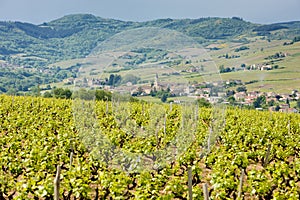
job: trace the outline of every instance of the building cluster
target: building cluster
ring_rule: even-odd
[[[249,70],[262,70],[260,71],[268,70],[272,70],[273,68],[274,67],[270,65],[258,64],[252,64],[249,68]]]
[[[86,87],[93,87],[102,86],[105,81],[106,80],[95,78],[87,78],[83,77],[81,78],[77,78],[69,77],[71,78],[64,79],[63,82],[64,84],[69,85],[79,86]]]
[[[165,82],[159,81],[158,75],[156,74],[152,83],[138,84],[133,84],[129,82],[127,84],[123,84],[117,87],[112,86],[103,84],[105,81],[101,79],[97,79],[93,78],[90,79],[86,78],[69,78],[64,80],[64,84],[74,84],[74,86],[96,87],[100,87],[106,90],[114,92],[123,93],[129,93],[133,96],[148,96],[152,94],[157,91],[168,91],[171,96],[188,96],[197,99],[204,99],[211,103],[221,103],[227,104],[231,103],[227,101],[229,96],[233,96],[235,103],[244,106],[252,106],[255,100],[263,95],[265,97],[266,105],[270,105],[269,108],[270,111],[275,111],[291,113],[295,113],[299,112],[296,108],[291,108],[289,103],[286,102],[297,101],[300,97],[300,93],[295,90],[290,94],[278,94],[274,92],[264,92],[256,91],[246,92],[248,91],[235,92],[232,94],[228,94],[225,90],[225,86],[239,85],[243,85],[243,82],[240,80],[232,80],[212,82],[194,83],[196,84],[178,83]]]
[[[300,94],[298,91],[294,90],[291,94],[278,94],[274,92],[261,92],[257,91],[249,92],[239,92],[234,94],[234,97],[236,101],[242,105],[246,105],[251,106],[258,97],[264,96],[266,101],[266,104],[269,105],[269,111],[276,111],[288,113],[298,113],[299,111],[295,108],[290,107],[290,103],[288,102],[296,101],[300,99]],[[258,110],[262,108],[257,108]]]

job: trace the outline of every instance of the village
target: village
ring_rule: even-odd
[[[292,107],[290,103],[293,102],[300,101],[300,92],[296,90],[288,91],[284,94],[280,94],[273,92],[247,91],[245,84],[240,80],[230,80],[213,82],[191,83],[189,84],[175,83],[160,81],[159,75],[155,73],[154,80],[149,83],[139,84],[134,84],[131,82],[116,86],[109,84],[105,84],[107,80],[91,78],[92,79],[84,78],[70,78],[63,80],[66,85],[72,84],[75,86],[81,86],[92,88],[100,88],[112,92],[112,93],[117,92],[123,94],[128,93],[132,96],[138,97],[139,96],[150,96],[154,97],[159,92],[163,92],[167,94],[167,97],[187,97],[195,99],[203,99],[212,104],[220,103],[235,106],[253,108],[257,110],[267,110],[275,112],[275,111],[287,113],[299,113],[299,111],[296,107]],[[237,86],[235,90],[229,90],[230,86]],[[181,103],[181,100],[175,100],[174,103]]]

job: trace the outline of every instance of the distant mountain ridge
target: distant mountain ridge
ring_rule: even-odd
[[[220,18],[214,17],[195,19],[161,19],[144,22],[136,22],[107,19],[88,14],[77,14],[73,15],[68,15],[52,21],[38,25],[21,22],[0,22],[0,54],[6,56],[14,54],[21,54],[36,57],[31,59],[29,63],[26,59],[15,60],[15,64],[27,65],[30,63],[37,65],[46,65],[61,60],[84,57],[89,54],[94,47],[100,42],[122,31],[142,27],[156,27],[172,29],[183,33],[193,38],[200,43],[205,45],[216,40],[235,40],[243,35],[249,37],[258,36],[265,36],[274,39],[291,39],[296,35],[300,35],[300,22],[290,22],[265,25],[261,25],[248,22],[236,17],[230,18]],[[273,34],[272,31],[278,31]]]

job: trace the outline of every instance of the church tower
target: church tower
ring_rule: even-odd
[[[159,89],[158,78],[158,74],[156,73],[154,81],[154,87],[158,90]]]

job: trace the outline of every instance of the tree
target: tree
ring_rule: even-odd
[[[222,73],[227,73],[232,71],[233,69],[234,71],[234,68],[232,69],[228,67],[225,68],[224,65],[220,65],[222,66],[219,66],[219,72]]]
[[[291,93],[291,97],[295,100],[295,99],[297,96],[298,90],[293,90],[292,95]]]
[[[235,91],[233,90],[227,90],[226,92],[226,96],[233,96],[235,93]]]
[[[95,96],[96,100],[98,100],[111,101],[112,95],[112,93],[108,91],[102,90],[96,90],[95,92]]]
[[[278,102],[282,97],[279,95],[275,95],[275,97],[277,100]]]
[[[74,91],[73,95],[72,96],[73,98],[77,98],[85,100],[93,100],[95,96],[94,91],[89,91],[83,88],[81,88],[77,91]]]
[[[34,96],[40,96],[40,89],[39,85],[37,86],[32,88],[31,91]]]
[[[114,74],[110,74],[108,81],[108,85],[113,86],[114,84],[114,79],[115,75]]]
[[[246,86],[239,86],[241,87],[237,87],[236,91],[239,92],[247,92],[247,90]]]
[[[114,86],[120,83],[121,81],[121,76],[117,74],[110,74],[108,81],[108,85],[113,86]]]
[[[286,100],[286,104],[288,104],[290,108],[290,103],[290,102],[288,98]]]
[[[152,90],[151,88],[150,95],[153,97],[157,95],[157,91],[155,86]]]
[[[72,96],[72,91],[70,89],[56,88],[52,91],[54,97],[56,98],[65,99],[70,99]]]
[[[274,106],[275,105],[275,101],[273,99],[268,102],[268,106]]]
[[[10,95],[16,95],[17,91],[13,88],[9,88],[11,89],[8,89],[7,94]]]
[[[204,71],[204,66],[202,64],[200,67],[201,72],[202,71]]]
[[[228,100],[229,103],[233,105],[236,101],[237,100],[233,97],[235,96],[229,96],[227,100]]]
[[[122,79],[122,83],[126,84],[127,83],[129,82],[133,84],[137,84],[137,83],[140,79],[140,78],[132,74],[126,74]]]
[[[53,97],[51,93],[48,91],[46,91],[43,95],[44,98],[49,98]]]
[[[164,93],[161,98],[162,103],[163,102],[166,102],[168,97],[168,94],[166,93]]]
[[[206,99],[202,98],[201,98],[197,100],[197,102],[200,108],[201,107],[208,107],[206,108],[211,107],[211,105]]]
[[[60,80],[62,80],[68,77],[68,71],[64,70],[60,70],[62,71],[57,72],[54,77]]]
[[[70,99],[72,96],[72,91],[69,89],[65,89],[64,94],[64,95],[66,99]]]
[[[266,105],[266,97],[264,96],[261,96],[257,97],[253,103],[253,106],[256,108],[261,108],[265,103]]]
[[[137,91],[138,95],[141,95],[144,91],[142,87],[140,85],[138,88],[138,93]]]
[[[51,85],[48,84],[45,89],[47,90],[51,90]]]
[[[3,93],[7,92],[6,88],[1,86],[0,87],[0,92],[4,92]]]
[[[298,36],[294,38],[293,40],[294,44],[295,42],[299,42],[300,40],[300,36]]]
[[[220,65],[222,66],[219,66],[219,72],[222,73],[226,70],[225,69],[224,65]]]
[[[116,74],[114,80],[114,85],[117,85],[121,83],[121,76]]]

